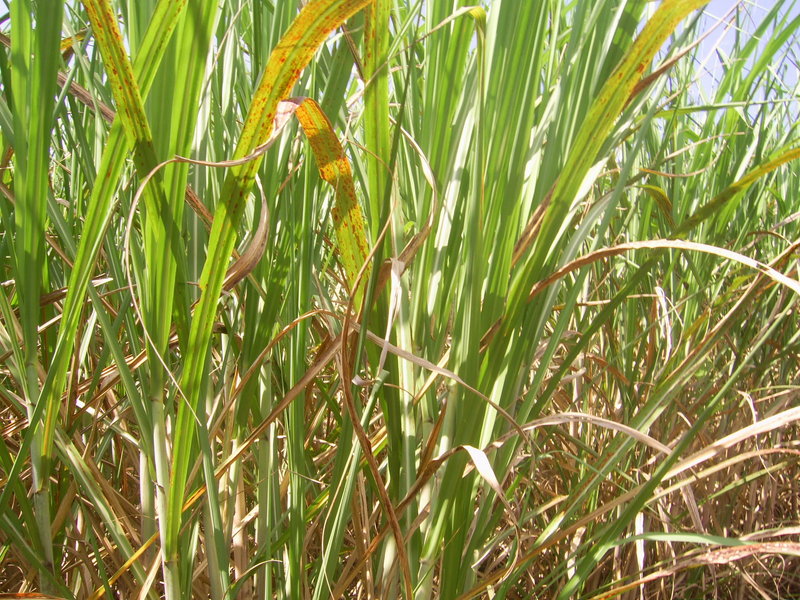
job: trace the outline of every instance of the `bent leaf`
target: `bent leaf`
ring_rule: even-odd
[[[315,156],[321,178],[330,184],[335,190],[335,204],[332,210],[332,214],[341,260],[351,287],[356,287],[359,272],[367,260],[368,248],[363,215],[356,196],[355,186],[349,162],[329,120],[320,107],[313,99],[305,98],[297,102],[296,115],[307,137]],[[364,279],[368,280],[371,269],[368,264]],[[358,306],[362,291],[356,295],[355,305]]]

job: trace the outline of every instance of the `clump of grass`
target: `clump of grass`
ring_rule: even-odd
[[[738,4],[713,30],[702,0],[538,2],[499,0],[473,7],[439,0],[412,3],[371,0],[184,3],[178,0],[12,0],[0,25],[0,132],[3,144],[0,321],[0,591],[45,593],[62,598],[543,598],[792,597],[798,595],[798,293],[798,106],[796,6],[782,0],[761,13]],[[708,56],[719,56],[720,69],[707,74]]]

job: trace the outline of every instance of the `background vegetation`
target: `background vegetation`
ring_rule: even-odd
[[[798,253],[800,201],[796,8],[782,0],[760,12],[739,3],[713,31],[702,0],[494,0],[476,6],[460,0],[7,0],[1,22],[0,439],[0,590],[41,591],[63,598],[603,598],[800,597]]]

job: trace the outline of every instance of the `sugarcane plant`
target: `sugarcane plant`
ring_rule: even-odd
[[[800,6],[789,0],[762,9],[737,2],[717,16],[706,0],[474,0],[6,0],[0,20],[0,592],[74,599],[529,598],[793,597],[800,594],[798,460],[800,143],[797,57]]]

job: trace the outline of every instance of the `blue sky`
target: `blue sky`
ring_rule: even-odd
[[[701,45],[699,56],[701,60],[709,56],[707,64],[708,75],[701,83],[704,87],[708,88],[720,73],[722,68],[717,56],[717,46],[721,52],[727,54],[733,43],[735,34],[732,29],[724,32],[724,24],[716,29],[706,41]],[[775,0],[743,0],[742,5],[745,15],[741,22],[745,35],[752,32],[765,16],[775,5]],[[731,8],[737,4],[737,0],[713,0],[704,8],[706,27],[712,27],[716,20],[724,16]],[[797,62],[793,68],[788,69],[785,82],[791,89],[797,85],[798,77]],[[784,3],[790,19],[800,14],[800,0],[790,1]],[[800,53],[800,41],[795,37],[789,44],[788,50],[793,53],[796,59]]]

